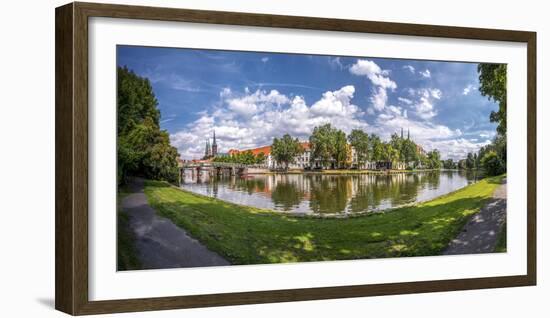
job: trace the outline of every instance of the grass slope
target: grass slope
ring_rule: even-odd
[[[485,204],[501,181],[501,177],[485,179],[477,183],[433,200],[413,206],[399,208],[388,212],[349,218],[327,218],[295,217],[275,212],[233,204],[183,191],[162,182],[147,181],[145,191],[149,201],[159,214],[170,219],[212,250],[218,253],[234,264],[252,264],[374,258],[409,256],[438,255],[447,245],[449,241],[457,235],[471,215],[477,212]]]

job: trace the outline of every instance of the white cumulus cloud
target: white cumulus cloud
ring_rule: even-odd
[[[395,90],[397,88],[397,84],[389,78],[389,71],[381,69],[375,62],[363,59],[359,59],[356,63],[351,66],[349,70],[353,74],[359,76],[366,76],[373,85],[372,92],[370,99],[373,109],[381,112],[386,106],[388,98],[387,89]]]
[[[231,148],[242,149],[257,147],[272,144],[272,137],[279,137],[287,133],[302,140],[307,140],[315,127],[329,122],[334,126],[348,133],[353,129],[367,129],[367,124],[361,117],[365,114],[352,101],[355,90],[355,86],[349,85],[336,90],[323,93],[317,101],[309,106],[302,96],[289,97],[275,90],[269,91],[258,90],[254,92],[246,90],[243,95],[224,88],[220,93],[221,104],[210,112],[200,113],[198,119],[188,125],[182,130],[170,135],[172,144],[177,147],[182,157],[186,159],[199,158],[203,155],[206,139],[211,137],[215,128],[218,143],[221,152],[226,152]]]
[[[397,84],[388,77],[389,71],[381,69],[375,62],[368,60],[359,60],[350,67],[350,72],[355,75],[366,76],[374,84],[372,85],[380,86],[386,89],[397,89]]]
[[[421,71],[419,72],[422,77],[427,78],[431,78],[431,74],[430,70],[426,69],[425,71]]]

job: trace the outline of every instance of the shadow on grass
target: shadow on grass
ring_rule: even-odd
[[[210,250],[215,251],[234,264],[255,264],[314,261],[438,255],[460,231],[469,218],[487,202],[487,198],[479,196],[457,199],[445,202],[400,208],[386,213],[354,218],[332,219],[293,217],[275,212],[267,213],[258,210],[192,194],[175,189],[167,190],[176,192],[164,193],[156,192],[170,186],[164,183],[148,181],[150,202],[159,214],[169,219],[207,246]]]

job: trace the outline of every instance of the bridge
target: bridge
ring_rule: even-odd
[[[250,165],[238,163],[216,162],[207,162],[196,163],[190,162],[188,163],[184,163],[181,167],[181,174],[183,174],[185,170],[189,170],[196,171],[199,173],[202,171],[206,171],[212,174],[220,175],[225,173],[231,175],[244,175],[248,174],[250,170],[256,171],[261,170],[268,169],[267,165],[263,164],[254,164]]]

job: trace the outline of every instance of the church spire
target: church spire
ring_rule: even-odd
[[[216,139],[216,137],[215,130],[213,131],[213,135],[212,152],[212,156],[217,156],[218,150]]]

